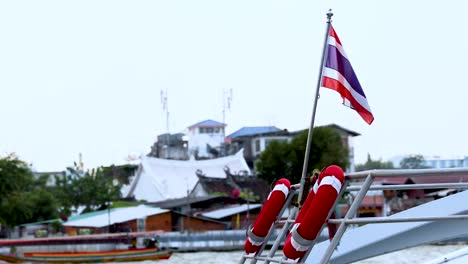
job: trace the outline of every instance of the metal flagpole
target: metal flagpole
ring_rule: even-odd
[[[300,202],[302,198],[303,191],[307,172],[311,145],[316,111],[319,94],[319,90],[321,86],[321,82],[323,71],[324,61],[328,52],[327,51],[330,27],[331,27],[331,18],[333,15],[331,8],[327,14],[327,26],[325,38],[322,55],[320,67],[317,84],[314,103],[313,106],[312,116],[308,135],[306,148],[301,179],[300,182],[300,187],[298,195],[298,202]]]
[[[328,39],[331,23],[331,18],[333,15],[331,8],[327,14],[327,25],[321,61],[320,68],[313,107],[311,122],[309,129],[304,161],[298,196],[298,202],[300,202],[302,198],[302,194],[304,187],[306,176],[308,164],[308,159],[310,152],[316,110],[319,93],[319,89],[321,86],[321,81],[324,63],[325,58],[327,53]],[[280,233],[277,237],[274,243],[270,249],[267,259],[265,259],[265,264],[270,263],[278,248],[281,241],[285,236],[289,229],[291,222],[287,221],[284,225]],[[291,213],[288,218],[288,220],[293,220],[298,211],[298,207],[294,207]],[[256,263],[259,255],[263,249],[263,247],[255,256],[251,261],[251,263]],[[240,263],[244,263],[246,259],[244,255],[241,259]],[[273,229],[273,228],[268,232],[267,238],[268,238]],[[280,263],[284,263],[281,259]]]

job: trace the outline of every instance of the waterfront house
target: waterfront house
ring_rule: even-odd
[[[160,158],[178,160],[189,160],[188,144],[187,137],[184,133],[180,133],[172,134],[166,133],[157,136],[157,141],[152,145],[150,153],[147,155],[151,157]]]
[[[222,155],[224,144],[225,130],[226,124],[222,123],[209,119],[208,119],[189,126],[186,133],[188,144],[188,148],[189,156],[193,156],[197,159],[209,159],[218,157]]]
[[[209,160],[172,160],[149,157],[142,157],[141,162],[130,184],[124,187],[122,190],[123,197],[130,198],[134,198],[138,200],[143,200],[147,202],[155,202],[185,197],[189,195],[199,180],[196,174],[197,171],[201,171],[211,177],[226,178],[225,168],[229,168],[230,171],[236,172],[242,175],[251,175],[250,170],[242,154],[242,151],[233,155]]]
[[[244,204],[240,205],[235,205],[227,206],[224,208],[214,210],[207,212],[199,214],[204,217],[212,219],[223,222],[228,226],[228,229],[245,229],[254,222],[261,210],[262,204]]]
[[[264,151],[270,142],[275,140],[280,141],[289,141],[292,137],[287,130],[283,130],[273,126],[252,126],[248,127],[244,127],[230,134],[226,137],[226,141],[229,142],[229,152],[236,152],[243,148],[243,154],[249,167],[253,169],[255,162],[263,151]]]
[[[203,213],[218,209],[229,207],[234,205],[245,204],[249,202],[241,197],[223,196],[211,196],[195,197],[189,196],[182,198],[174,199],[147,204],[149,205],[165,209],[171,210],[172,214],[172,219],[173,231],[198,231],[221,230],[229,229],[231,225],[225,222],[220,221],[211,218],[203,217]]]
[[[430,189],[408,188],[409,189],[399,190],[369,191],[361,203],[357,213],[361,217],[385,216],[394,214],[411,208],[455,193],[461,190],[449,188]],[[451,175],[436,175],[420,177],[416,175],[409,177],[380,177],[375,179],[373,185],[401,185],[426,184],[464,182],[468,181],[468,174],[453,174]],[[344,216],[349,206],[343,203],[339,205],[339,213]],[[350,192],[351,197],[355,196],[358,192]]]
[[[102,210],[94,212],[82,214],[70,219],[63,223],[64,233],[71,235],[98,234],[104,233],[127,232],[134,232],[155,231],[159,230],[164,231],[172,231],[172,220],[170,210],[141,205],[139,206],[131,207],[115,208],[108,210]]]
[[[226,178],[211,177],[204,175],[202,171],[197,171],[198,182],[197,183],[190,194],[193,197],[200,197],[218,195],[230,196],[235,198],[240,197],[254,201],[261,202],[265,201],[270,191],[270,185],[264,180],[250,175],[236,174],[231,173],[229,169],[225,167]]]
[[[275,141],[290,141],[295,136],[304,131],[304,130],[295,131],[291,132],[286,129],[282,129],[272,126],[257,126],[255,127],[244,127],[230,134],[226,137],[226,141],[230,142],[228,149],[234,152],[240,149],[244,149],[244,156],[249,167],[253,170],[256,162],[263,151],[266,149],[270,142]],[[360,135],[360,134],[335,124],[325,125],[332,128],[338,132],[342,140],[344,147],[348,150],[348,154],[350,163],[350,167],[345,169],[348,172],[353,172],[355,167],[354,162],[354,146],[352,138]]]

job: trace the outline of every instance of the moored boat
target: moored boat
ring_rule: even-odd
[[[141,249],[127,249],[121,250],[99,251],[68,252],[25,252],[23,256],[7,255],[0,254],[0,260],[11,263],[33,262],[40,263],[89,263],[112,262],[144,261],[147,260],[160,260],[169,259],[172,253],[172,252],[165,250],[160,250],[156,248],[145,248]]]

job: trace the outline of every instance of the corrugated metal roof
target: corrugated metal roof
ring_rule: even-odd
[[[231,134],[226,137],[231,138],[236,138],[236,137],[252,135],[267,133],[282,131],[282,130],[276,127],[272,126],[260,126],[258,127],[244,127]]]
[[[95,212],[88,214],[82,214],[80,219],[67,221],[62,225],[67,226],[92,227],[101,228],[109,225],[109,221],[112,226],[112,224],[126,222],[131,220],[136,219],[144,218],[148,216],[153,215],[169,212],[169,210],[154,207],[150,207],[143,205],[134,207],[116,208],[109,211],[105,210],[101,210],[99,214]]]
[[[196,127],[223,127],[227,125],[210,119],[209,119],[197,123],[190,126],[189,127],[189,128]]]
[[[262,207],[262,204],[252,204],[248,205],[246,204],[242,204],[244,205],[232,206],[234,207],[225,208],[205,213],[201,214],[202,216],[214,219],[221,219],[225,217],[233,215],[250,210],[255,209]]]

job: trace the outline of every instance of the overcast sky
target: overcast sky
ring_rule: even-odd
[[[365,162],[368,153],[375,159],[388,160],[397,155],[421,154],[453,157],[468,155],[467,90],[467,5],[465,1],[405,1],[401,0],[385,1],[261,1],[182,1],[25,1],[0,1],[0,156],[13,152],[40,171],[62,170],[74,163],[82,152],[85,168],[124,163],[129,154],[147,154],[158,134],[167,132],[166,116],[161,103],[161,90],[167,91],[170,133],[181,132],[188,126],[206,119],[223,120],[223,90],[233,88],[232,107],[226,111],[227,134],[246,126],[274,126],[292,131],[309,128],[326,26],[326,14],[329,7],[334,11],[333,24],[366,94],[375,119],[372,125],[367,125],[356,112],[342,105],[340,95],[321,87],[315,125],[337,124],[362,134],[354,139],[356,163]]]

